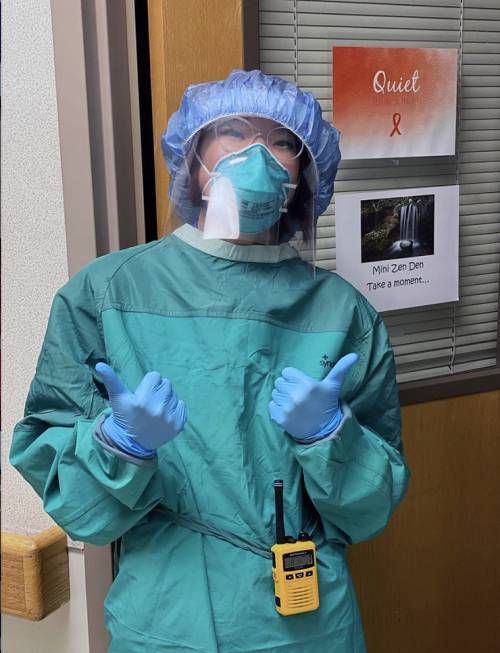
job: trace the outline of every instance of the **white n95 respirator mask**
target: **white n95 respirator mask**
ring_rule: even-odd
[[[242,234],[256,234],[270,229],[287,210],[287,206],[297,185],[291,183],[288,171],[264,145],[257,143],[236,152],[230,153],[219,160],[212,171],[208,171],[200,158],[200,163],[210,177],[202,192],[202,199],[208,202],[205,219],[204,238],[219,238],[236,239]]]

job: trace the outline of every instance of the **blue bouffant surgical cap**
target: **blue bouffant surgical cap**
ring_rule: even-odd
[[[295,85],[276,76],[267,75],[258,70],[251,71],[235,70],[224,80],[189,86],[184,93],[179,110],[172,114],[161,140],[162,150],[171,178],[169,194],[180,217],[192,224],[196,224],[200,208],[192,205],[189,172],[186,167],[186,156],[190,149],[194,138],[203,128],[218,118],[234,115],[250,115],[267,118],[280,123],[293,132],[304,142],[314,166],[316,175],[316,182],[314,186],[314,215],[315,219],[324,212],[332,198],[335,176],[340,158],[339,131],[323,119],[320,105],[311,93],[300,90]]]

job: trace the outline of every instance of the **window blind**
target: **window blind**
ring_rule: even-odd
[[[460,184],[460,301],[383,313],[395,352],[399,382],[414,381],[479,369],[496,365],[500,255],[500,7],[497,0],[388,0],[363,1],[259,0],[260,63],[264,72],[281,76],[312,92],[320,102],[326,120],[332,121],[332,76],[331,49],[334,44],[412,47],[456,47],[459,51],[459,76],[456,156],[344,161],[340,164],[334,193]],[[335,270],[335,199],[318,222],[317,265]]]

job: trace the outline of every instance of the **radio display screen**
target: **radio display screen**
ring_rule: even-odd
[[[299,551],[291,553],[285,554],[283,557],[284,571],[288,571],[306,568],[314,565],[314,558],[313,551],[309,550],[304,551]]]

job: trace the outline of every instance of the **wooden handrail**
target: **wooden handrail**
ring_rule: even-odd
[[[34,536],[28,536],[5,532],[1,533],[1,555],[2,589],[1,612],[36,621],[42,619],[70,600],[70,593],[67,536],[59,526],[54,526]]]

